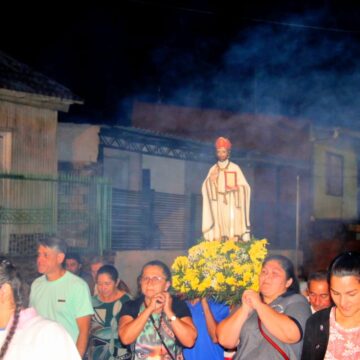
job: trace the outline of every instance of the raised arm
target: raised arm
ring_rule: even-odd
[[[299,328],[295,321],[287,315],[280,313],[276,311],[268,305],[262,302],[259,294],[252,290],[248,290],[244,292],[244,297],[245,301],[251,303],[251,305],[256,311],[264,327],[275,337],[282,342],[290,344],[299,342],[301,339],[301,333]]]
[[[216,333],[217,325],[218,325],[214,317],[206,298],[202,298],[201,300],[201,304],[203,309],[206,322],[207,329],[210,337],[213,342],[214,343],[218,343],[218,338]]]
[[[177,318],[170,323],[173,331],[176,337],[181,344],[186,347],[192,347],[196,341],[197,335],[197,331],[195,326],[190,316],[184,316],[186,317]],[[165,293],[165,297],[164,312],[168,319],[174,318],[175,314],[172,308],[172,298],[169,292]]]
[[[120,317],[118,330],[118,334],[121,341],[124,345],[129,345],[134,342],[143,330],[146,323],[148,319],[152,313],[152,307],[149,306],[135,318],[129,315],[124,315]]]
[[[252,307],[244,303],[228,317],[219,323],[216,331],[219,343],[224,347],[230,349],[234,348],[238,345],[241,331],[244,324],[247,319],[252,311]]]

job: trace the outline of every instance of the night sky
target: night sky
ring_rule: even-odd
[[[112,124],[127,124],[129,116],[128,112],[134,99],[207,108],[219,108],[234,111],[290,116],[295,119],[309,119],[316,123],[360,129],[360,6],[348,1],[313,0],[295,1],[224,1],[120,0],[115,7],[108,1],[65,1],[59,2],[31,2],[2,5],[0,28],[1,38],[1,50],[60,82],[85,100],[85,105],[72,107],[70,112],[61,116],[62,121],[79,120]]]

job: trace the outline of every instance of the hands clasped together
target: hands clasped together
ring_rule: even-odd
[[[173,315],[174,315],[172,308],[172,298],[169,292],[165,291],[153,295],[148,302],[147,307],[151,312],[152,313],[158,313],[163,311],[168,318],[169,318]]]
[[[242,296],[242,306],[243,310],[249,314],[253,311],[258,309],[259,306],[263,304],[263,302],[261,298],[259,293],[253,290],[245,290]]]

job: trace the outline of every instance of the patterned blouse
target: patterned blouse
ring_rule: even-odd
[[[177,342],[174,334],[171,328],[169,321],[163,312],[162,314],[152,313],[153,322],[150,318],[146,323],[143,330],[135,342],[134,353],[135,351],[135,359],[169,360],[175,359],[176,360],[183,360],[183,356],[182,349]],[[140,308],[140,312],[144,311],[145,307],[143,303]]]
[[[171,326],[171,322],[164,313],[153,313],[152,318],[148,319],[142,331],[132,345],[133,355],[133,359],[138,360],[183,360],[183,353],[181,344],[177,340]],[[139,313],[143,312],[145,308],[143,295],[135,300],[125,303],[121,312],[120,317],[125,316],[129,316],[135,319]],[[173,296],[172,310],[178,318],[191,317],[191,313],[185,302]]]
[[[360,326],[355,328],[349,329],[343,328],[340,324],[336,322],[335,317],[335,307],[332,307],[330,314],[330,333],[328,345],[324,360],[356,360],[360,359]]]
[[[102,302],[97,295],[92,297],[92,302],[95,314],[92,316],[88,353],[89,359],[94,360],[124,360],[131,359],[131,354],[130,350],[121,344],[118,337],[118,326],[120,311],[124,303],[132,299],[126,294],[121,297],[121,298],[109,303]]]

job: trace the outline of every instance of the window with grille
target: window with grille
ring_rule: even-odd
[[[327,152],[326,157],[326,191],[327,195],[338,196],[340,197],[343,196],[343,182],[344,160],[344,156],[340,155],[329,152]]]

